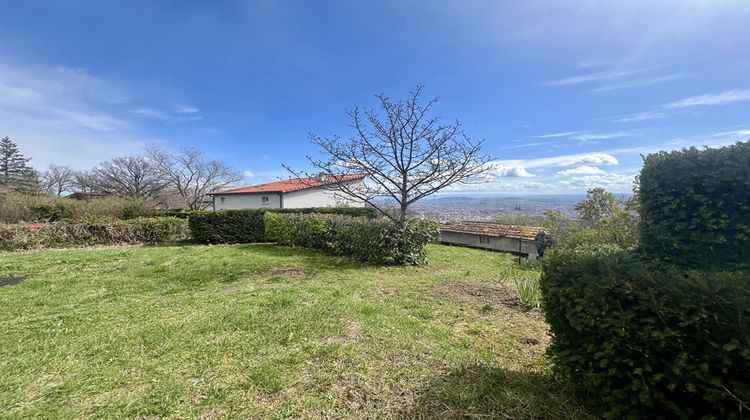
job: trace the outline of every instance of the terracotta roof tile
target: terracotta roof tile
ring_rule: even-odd
[[[264,184],[239,187],[208,193],[211,195],[238,194],[255,193],[286,193],[311,188],[336,184],[340,180],[337,178],[330,177],[327,179],[322,179],[318,177],[313,177],[309,178],[298,178],[273,182]],[[341,181],[351,181],[365,178],[367,174],[353,174],[340,177]]]
[[[443,222],[440,227],[442,231],[447,231],[467,233],[504,237],[529,240],[537,240],[545,233],[544,228],[527,226],[507,225],[485,222],[459,221],[461,222]]]

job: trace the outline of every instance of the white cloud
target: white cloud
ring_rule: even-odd
[[[576,175],[603,175],[607,174],[607,172],[597,167],[593,166],[581,166],[574,168],[565,170],[557,172],[557,175],[563,176]]]
[[[529,177],[533,177],[534,175],[529,173],[523,166],[495,166],[493,170],[489,174],[499,177],[519,177],[524,178]]]
[[[533,137],[540,138],[551,138],[564,137],[568,137],[579,134],[587,133],[589,131],[569,131],[565,132],[559,132],[542,135],[535,136]]]
[[[746,129],[741,129],[735,130],[716,133],[709,136],[709,138],[724,137],[750,138],[750,128]]]
[[[243,176],[246,178],[254,178],[256,177],[255,173],[249,170],[245,170],[244,172],[243,170]]]
[[[502,148],[504,149],[514,149],[531,147],[535,147],[552,144],[549,142],[532,142],[530,143],[523,143],[511,146],[508,146]]]
[[[603,187],[615,191],[623,191],[631,188],[634,180],[634,175],[626,175],[611,173],[607,173],[603,175],[588,175],[573,177],[567,180],[558,182],[560,185],[582,189],[587,189],[597,187]]]
[[[567,166],[590,165],[618,165],[619,163],[617,159],[613,156],[609,154],[603,153],[593,153],[589,154],[586,154],[573,157],[571,159],[560,162],[560,166]]]
[[[32,158],[31,164],[40,169],[52,163],[63,164],[78,169],[88,168],[101,161],[118,156],[137,152],[146,144],[160,141],[139,130],[134,121],[129,120],[123,106],[132,100],[130,92],[119,84],[98,79],[81,70],[56,67],[21,65],[6,62],[0,65],[0,116],[2,135],[11,137],[18,145],[24,155]]]
[[[621,131],[605,133],[591,133],[577,134],[569,137],[583,142],[587,142],[591,141],[612,139],[626,137],[633,135],[631,132]]]
[[[167,121],[194,121],[202,119],[201,115],[197,115],[198,109],[196,108],[188,108],[187,111],[184,109],[179,109],[173,114],[158,109],[145,107],[141,107],[133,111],[137,114],[149,118]]]
[[[648,86],[667,82],[682,79],[688,76],[681,74],[668,74],[670,75],[659,76],[648,78],[644,78],[608,84],[591,90],[593,92],[607,92],[624,89],[635,87]]]
[[[746,101],[750,101],[750,89],[733,89],[722,93],[699,95],[668,103],[663,105],[662,108],[667,109],[676,109],[697,106],[712,106],[723,105],[736,102]]]
[[[194,114],[199,112],[199,109],[195,107],[187,106],[180,106],[176,108],[175,113],[180,114]]]
[[[197,108],[188,106],[176,107],[174,113],[167,113],[154,108],[134,106],[136,93],[132,87],[115,81],[99,79],[82,70],[50,66],[22,64],[5,61],[0,66],[0,136],[9,136],[16,142],[24,155],[32,158],[31,164],[40,170],[52,163],[66,165],[76,169],[87,169],[102,161],[120,156],[139,153],[145,145],[164,141],[150,135],[133,113],[133,107],[141,117],[158,118],[164,115],[180,120],[192,120],[200,118]]]
[[[633,132],[627,131],[605,132],[595,132],[591,130],[583,130],[579,131],[573,131],[559,132],[535,136],[535,138],[568,138],[585,142],[626,137],[633,135]],[[550,144],[548,143],[536,143],[535,145]],[[523,147],[521,146],[515,146],[518,147]]]
[[[619,122],[640,122],[655,119],[659,119],[667,117],[672,114],[663,112],[648,111],[644,112],[640,112],[616,118],[614,121]]]
[[[569,77],[557,80],[548,81],[545,84],[549,86],[556,86],[576,84],[594,82],[598,81],[616,79],[621,78],[646,71],[653,69],[651,68],[641,68],[643,69],[619,70],[610,70]]]

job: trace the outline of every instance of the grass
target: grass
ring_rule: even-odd
[[[547,326],[538,312],[520,310],[506,291],[515,292],[513,286],[498,273],[515,263],[510,255],[434,245],[429,248],[431,263],[425,267],[373,267],[309,252],[264,245],[215,246],[136,247],[32,252],[0,255],[0,278],[26,276],[25,281],[0,287],[0,411],[6,417],[202,417],[225,418],[262,417],[440,417],[581,418],[590,416],[566,386],[553,379],[545,354]],[[531,278],[537,273],[524,271]]]

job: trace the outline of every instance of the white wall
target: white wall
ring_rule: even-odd
[[[283,208],[290,208],[328,207],[346,206],[349,207],[364,207],[365,203],[360,200],[355,200],[349,197],[344,196],[341,192],[334,191],[323,188],[312,188],[283,194]],[[359,180],[351,183],[354,188],[364,184],[363,180]]]
[[[215,210],[234,209],[261,208],[280,208],[280,197],[278,193],[261,194],[255,193],[253,194],[237,194],[215,195],[214,200]],[[268,197],[268,202],[262,204],[262,197]]]
[[[283,194],[283,208],[335,207],[339,206],[356,207],[364,207],[365,203],[360,200],[355,200],[349,197],[344,196],[339,192],[322,188],[312,188]],[[280,198],[278,193],[252,193],[248,194],[236,194],[214,195],[215,210],[232,209],[261,208],[281,208]],[[355,188],[364,185],[364,180],[351,181],[351,186]],[[262,203],[262,196],[268,197],[268,203]]]

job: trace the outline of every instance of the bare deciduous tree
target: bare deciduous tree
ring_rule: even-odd
[[[96,177],[92,171],[88,170],[82,170],[78,171],[75,171],[73,175],[72,188],[76,192],[84,193],[85,194],[89,194],[97,192],[97,187],[98,183]]]
[[[209,192],[221,189],[240,180],[242,177],[226,163],[219,160],[208,158],[203,151],[193,148],[182,148],[175,152],[169,152],[152,146],[148,151],[149,158],[158,169],[168,189],[173,191],[188,209],[195,210],[207,209],[210,205],[205,198]]]
[[[348,111],[355,134],[346,140],[336,136],[327,139],[311,133],[309,137],[321,150],[324,158],[318,159],[307,156],[311,164],[320,174],[330,178],[344,180],[346,176],[361,173],[367,174],[368,180],[363,186],[346,182],[333,183],[331,187],[344,196],[361,200],[377,209],[386,216],[399,223],[404,223],[410,205],[453,184],[471,182],[479,175],[492,169],[489,156],[481,155],[482,141],[472,141],[463,131],[459,122],[443,124],[439,117],[429,116],[437,97],[424,103],[420,102],[421,87],[417,87],[407,99],[394,102],[383,94],[375,95],[384,114],[380,115],[373,109],[354,109]],[[397,212],[395,216],[382,203],[383,199],[396,204]],[[287,166],[288,170],[297,176],[312,176],[308,173],[296,172]]]
[[[43,190],[49,194],[54,195],[61,196],[64,192],[68,191],[73,187],[75,179],[75,171],[66,166],[51,164],[46,171],[42,173],[41,182]]]
[[[116,194],[125,196],[150,198],[155,196],[165,188],[166,184],[162,177],[159,166],[146,157],[142,156],[116,158],[102,163],[91,171],[93,178],[93,192],[111,194]]]

